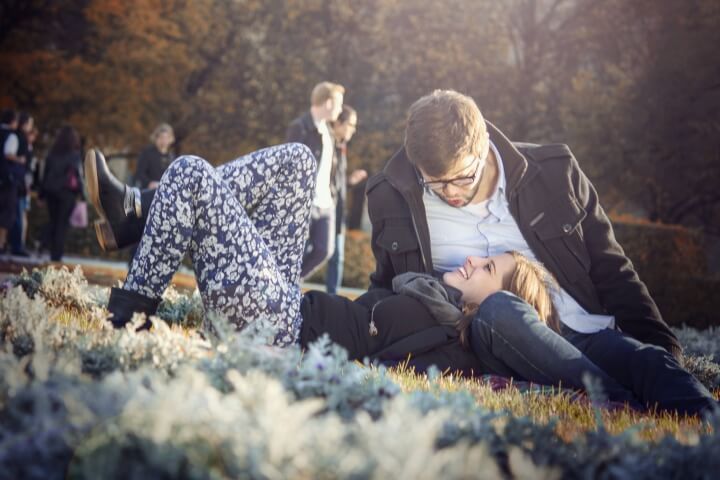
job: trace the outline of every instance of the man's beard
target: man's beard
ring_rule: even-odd
[[[461,208],[465,207],[470,204],[477,194],[480,187],[481,181],[479,180],[472,190],[468,195],[464,195],[460,197],[455,197],[451,200],[458,200],[463,202],[457,205],[450,203],[449,199],[447,199],[443,193],[438,194],[438,197],[444,202],[450,206],[454,208]]]

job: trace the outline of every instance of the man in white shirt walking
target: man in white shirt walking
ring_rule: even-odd
[[[288,128],[286,138],[287,142],[298,142],[307,145],[313,153],[318,163],[316,187],[311,214],[311,221],[307,243],[302,263],[301,277],[305,278],[309,276],[334,254],[336,200],[331,189],[331,175],[335,154],[334,141],[327,122],[336,121],[342,109],[345,88],[341,85],[329,82],[321,82],[315,86],[311,94],[311,105],[309,111],[292,121]]]

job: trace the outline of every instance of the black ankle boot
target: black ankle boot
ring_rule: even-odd
[[[100,217],[95,223],[96,234],[102,250],[116,250],[137,243],[141,239],[144,227],[145,219],[143,215],[148,210],[141,208],[141,196],[139,190],[131,188],[117,180],[108,169],[104,156],[97,150],[90,150],[86,155],[84,164],[85,168],[86,182],[90,200]]]
[[[112,287],[107,308],[112,315],[110,320],[115,328],[122,328],[131,320],[134,313],[143,313],[149,316],[155,314],[161,299],[153,299],[132,291]],[[151,325],[149,318],[138,330],[149,329]]]

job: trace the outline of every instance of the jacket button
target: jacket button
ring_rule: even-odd
[[[397,241],[394,241],[391,246],[391,247],[393,251],[397,251],[399,246]]]
[[[563,232],[565,233],[569,233],[572,229],[571,225],[567,224],[564,224],[562,227]]]

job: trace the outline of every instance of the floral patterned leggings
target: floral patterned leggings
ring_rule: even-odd
[[[241,328],[254,321],[264,319],[277,328],[276,345],[284,346],[297,342],[302,320],[299,309],[302,296],[299,286],[301,261],[308,230],[311,201],[315,188],[316,162],[308,147],[295,143],[265,148],[215,168],[203,159],[193,156],[181,156],[172,163],[163,175],[151,206],[142,239],[132,262],[123,288],[153,298],[160,298],[188,249],[206,312],[222,315]]]

